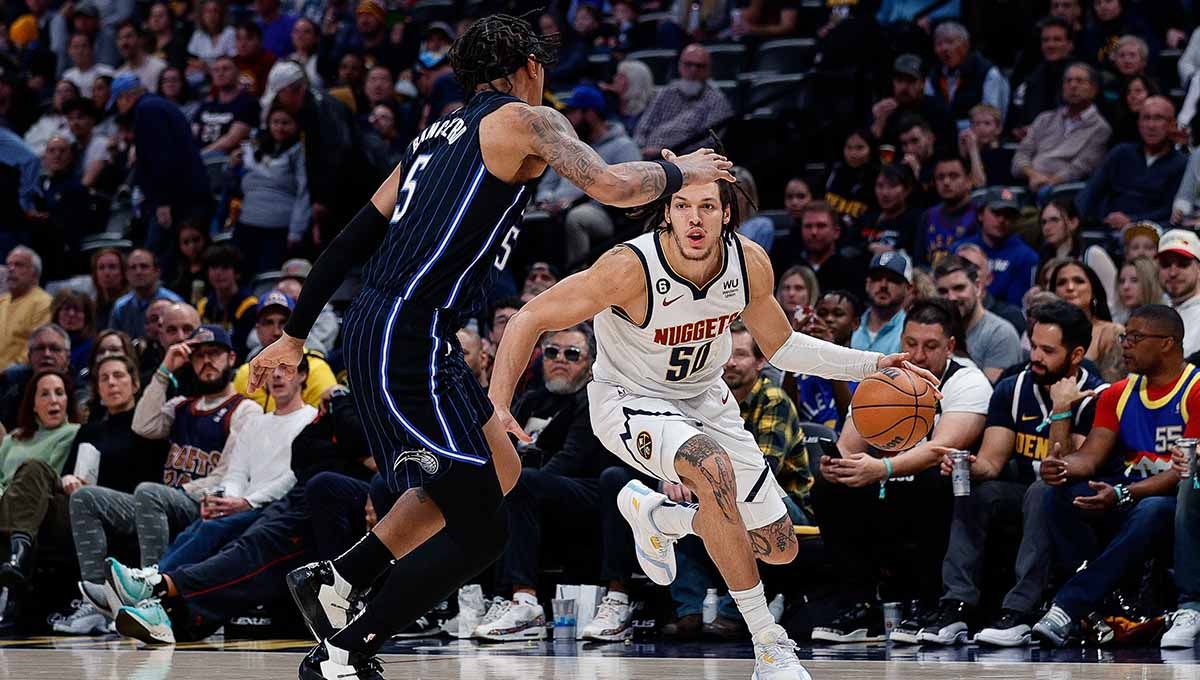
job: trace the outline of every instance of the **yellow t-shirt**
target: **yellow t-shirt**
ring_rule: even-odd
[[[28,340],[33,329],[50,322],[51,296],[39,287],[34,287],[30,292],[14,300],[10,292],[0,296],[0,371],[13,365],[26,363],[28,356]]]
[[[321,395],[328,389],[338,383],[328,363],[319,354],[309,351],[306,353],[309,371],[305,387],[302,393],[302,398],[305,403],[319,409]],[[247,396],[260,405],[267,414],[275,410],[275,402],[269,396],[265,388],[261,388],[254,393],[247,392],[249,372],[249,363],[245,363],[237,369],[234,379],[234,387],[238,392]]]

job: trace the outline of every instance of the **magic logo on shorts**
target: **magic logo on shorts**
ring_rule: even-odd
[[[637,451],[644,459],[649,460],[652,455],[652,446],[653,444],[651,436],[647,431],[640,431],[636,437],[635,443]]]
[[[411,450],[401,452],[396,459],[393,468],[398,469],[406,463],[410,461],[414,462],[421,468],[422,472],[428,475],[436,474],[440,466],[438,459],[433,453],[425,449]]]

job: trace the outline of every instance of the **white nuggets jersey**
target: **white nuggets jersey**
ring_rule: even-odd
[[[623,243],[641,259],[647,292],[647,316],[641,326],[635,323],[621,310],[611,307],[595,315],[594,326],[599,352],[592,371],[596,380],[620,386],[635,394],[666,399],[684,399],[696,397],[721,379],[724,365],[730,356],[732,344],[729,327],[741,314],[748,302],[749,286],[741,243],[735,235],[727,234],[722,238],[721,253],[723,260],[719,273],[704,286],[698,287],[673,271],[667,262],[657,232],[650,232]]]

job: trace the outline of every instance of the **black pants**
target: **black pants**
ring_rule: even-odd
[[[886,486],[886,498],[879,499],[879,485],[854,488],[828,482],[818,476],[812,494],[821,534],[838,578],[837,586],[845,604],[875,600],[877,590],[882,590],[886,599],[898,601],[917,599],[932,603],[941,596],[941,565],[946,551],[953,505],[950,481],[934,469],[922,472],[909,481],[891,480]]]
[[[237,539],[208,559],[168,573],[180,594],[177,600],[167,603],[177,639],[196,640],[209,636],[228,619],[247,610],[254,605],[276,601],[287,596],[284,578],[290,570],[310,560],[312,541],[308,507],[303,488],[298,486],[282,499],[268,506],[259,518]]]
[[[398,496],[389,490],[382,477],[376,475],[370,483],[348,476],[332,472],[323,472],[312,477],[306,484],[306,495],[311,512],[316,558],[323,560],[331,560],[344,552],[360,539],[367,530],[364,511],[367,498],[371,498],[377,517],[381,517],[388,512]]]
[[[622,487],[636,476],[632,469],[622,465],[606,468],[599,478],[570,478],[530,468],[523,469],[517,483],[507,496],[509,541],[501,559],[500,582],[508,585],[537,587],[544,524],[557,529],[552,535],[564,537],[554,543],[567,551],[573,544],[600,540],[602,545],[600,577],[603,582],[628,580],[632,571],[633,543],[631,534],[617,507],[616,497]]]

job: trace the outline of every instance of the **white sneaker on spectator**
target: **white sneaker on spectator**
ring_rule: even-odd
[[[486,611],[479,623],[475,628],[473,628],[469,637],[474,638],[480,627],[494,622],[504,614],[511,602],[503,597],[495,596],[488,603]]]
[[[603,641],[623,641],[632,638],[632,618],[633,608],[626,598],[624,601],[614,598],[611,594],[604,597],[598,607],[597,613],[590,623],[581,632],[581,637],[588,640]]]
[[[470,638],[474,631],[483,620],[488,608],[482,593],[481,585],[471,584],[461,587],[458,594],[459,611],[456,616],[445,622],[444,629],[450,636],[461,639]]]
[[[108,618],[87,600],[73,600],[71,604],[72,610],[68,615],[54,614],[48,620],[54,632],[72,635],[102,635],[107,632]]]
[[[110,619],[115,619],[116,613],[123,604],[114,590],[106,583],[98,584],[87,581],[80,581],[77,586],[84,600],[90,603],[99,611]]]
[[[544,639],[546,635],[546,621],[543,607],[539,604],[535,605],[506,600],[496,619],[490,622],[480,624],[473,636],[474,638],[493,641],[502,641]]]
[[[1169,626],[1161,640],[1160,647],[1169,649],[1193,647],[1197,636],[1200,632],[1200,612],[1190,609],[1181,609],[1168,616]]]

